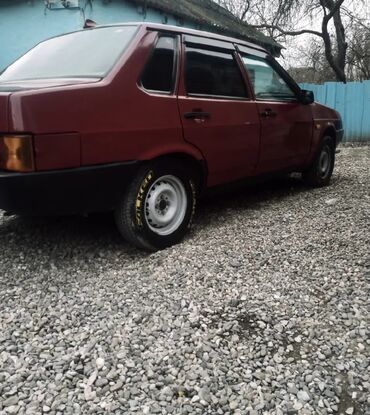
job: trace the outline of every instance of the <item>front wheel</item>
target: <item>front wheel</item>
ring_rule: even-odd
[[[184,236],[191,224],[196,204],[196,192],[195,181],[184,166],[171,162],[164,161],[150,164],[141,169],[126,191],[115,212],[116,223],[121,234],[126,240],[137,247],[152,251],[163,249],[179,242]]]
[[[332,175],[335,163],[335,147],[333,138],[329,136],[325,136],[323,140],[318,153],[310,167],[305,171],[303,173],[303,179],[305,183],[309,186],[315,187],[319,187],[326,186],[329,182]]]

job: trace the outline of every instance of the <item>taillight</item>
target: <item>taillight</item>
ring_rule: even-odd
[[[0,135],[0,169],[18,172],[29,172],[35,170],[32,136],[26,135]]]

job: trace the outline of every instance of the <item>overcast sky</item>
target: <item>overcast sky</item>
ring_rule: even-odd
[[[282,65],[286,68],[293,66],[295,67],[304,66],[305,58],[305,51],[313,35],[300,35],[302,36],[288,37],[286,43],[282,44],[286,47],[282,52],[282,57],[278,59]],[[344,6],[345,10],[342,13],[344,23],[347,24],[346,10],[358,16],[362,23],[370,28],[370,0],[344,0]],[[304,29],[311,29],[321,31],[322,15],[318,13],[312,20],[308,17],[305,19],[301,19],[299,27],[294,28],[297,30]]]

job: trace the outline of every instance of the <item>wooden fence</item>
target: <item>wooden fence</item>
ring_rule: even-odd
[[[370,141],[370,80],[362,82],[350,82],[346,84],[335,82],[328,82],[322,85],[305,83],[300,85],[303,89],[312,90],[315,95],[315,100],[323,104],[336,109],[342,116],[345,132],[344,141],[351,142]]]

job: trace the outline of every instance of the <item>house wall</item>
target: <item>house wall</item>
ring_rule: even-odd
[[[323,104],[336,109],[341,114],[345,132],[344,141],[351,142],[370,141],[370,80],[361,82],[349,82],[345,84],[338,82],[328,82],[324,84],[299,84],[303,89],[312,90],[315,95],[315,100]]]
[[[131,2],[123,0],[79,0],[80,7],[71,9],[46,9],[44,0],[0,0],[0,71],[39,42],[53,36],[76,30],[81,29],[86,18],[90,18],[100,24],[104,24],[133,21],[143,21],[181,25],[192,28],[201,28],[191,21],[182,21],[171,15],[166,15],[157,10],[149,9],[144,14],[142,9]]]

